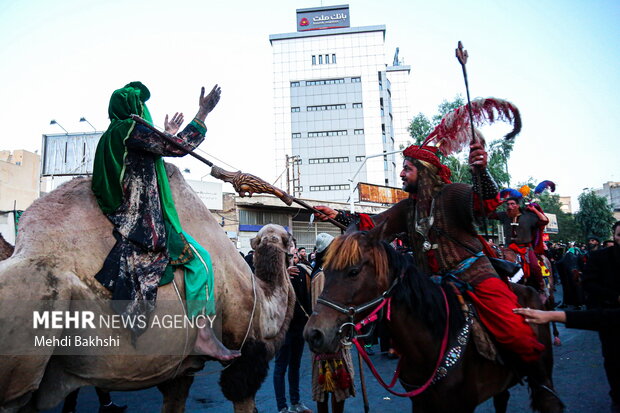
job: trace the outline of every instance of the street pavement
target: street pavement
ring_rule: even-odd
[[[598,336],[596,332],[566,329],[559,325],[561,336],[562,346],[554,346],[554,381],[556,389],[566,406],[566,413],[609,413],[609,404],[608,387],[604,371]],[[221,394],[218,384],[220,365],[216,363],[208,363],[204,370],[198,373],[191,389],[187,404],[187,412],[232,412],[232,405]],[[380,386],[365,366],[364,371],[370,407],[370,411],[383,413],[411,411],[411,404],[410,400],[393,396]],[[130,392],[112,392],[112,398],[115,403],[129,405],[127,412],[157,412],[161,410],[162,397],[156,388]],[[273,361],[271,361],[269,374],[256,396],[258,412],[277,412],[272,383]],[[530,412],[527,386],[517,385],[511,389],[508,413]],[[303,358],[300,376],[302,401],[311,408],[315,407],[311,399],[311,374],[309,353],[306,348]],[[96,412],[98,405],[93,387],[88,387],[81,390],[78,400],[78,412]],[[397,362],[379,354],[374,354],[371,359],[386,381],[391,378]],[[345,412],[359,413],[364,411],[357,368],[357,357],[354,353],[356,369],[355,385],[358,392],[357,397],[346,400]],[[476,413],[494,413],[492,401],[488,400],[477,408]],[[62,409],[58,408],[46,412],[60,413]],[[377,346],[373,347],[378,353]]]

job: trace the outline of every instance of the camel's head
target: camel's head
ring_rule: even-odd
[[[255,250],[253,260],[255,268],[255,272],[257,276],[265,281],[272,282],[285,276],[286,268],[289,264],[289,258],[294,247],[292,235],[285,230],[282,226],[274,224],[268,224],[259,231],[256,237],[251,240],[251,247]]]
[[[279,225],[273,224],[269,224],[260,229],[256,237],[251,240],[251,246],[257,253],[259,249],[263,249],[268,246],[272,247],[276,247],[288,253],[293,245],[291,234],[287,232],[285,228]]]

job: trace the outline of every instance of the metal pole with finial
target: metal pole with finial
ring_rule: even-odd
[[[464,49],[461,41],[459,41],[455,53],[458,60],[461,65],[465,84],[467,100],[467,104],[470,122],[471,132],[471,144],[477,143],[479,142],[475,133],[472,108],[471,103],[468,80],[466,65],[468,58],[468,52]],[[483,218],[484,232],[486,237],[488,232],[487,218],[484,212],[484,204],[482,196],[482,188],[479,184],[477,193],[479,200]],[[475,178],[480,182],[480,171],[478,168],[474,167]]]

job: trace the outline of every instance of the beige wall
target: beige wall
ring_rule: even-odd
[[[0,210],[11,210],[15,207],[18,210],[25,210],[39,195],[39,183],[40,155],[23,150],[15,150],[13,151],[0,151]]]
[[[572,206],[571,197],[569,196],[560,196],[561,210],[566,213],[572,213]]]

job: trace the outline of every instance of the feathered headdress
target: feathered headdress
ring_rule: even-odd
[[[518,190],[522,195],[525,199],[530,194],[531,190],[532,189],[528,186],[530,185],[522,185]]]
[[[500,197],[501,199],[512,198],[516,198],[520,199],[523,198],[523,194],[517,190],[512,188],[505,188],[507,189],[502,189],[500,192]]]
[[[549,180],[547,180],[540,182],[535,188],[534,193],[536,194],[540,194],[546,190],[547,189],[551,190],[549,191],[551,192],[555,192],[555,183]]]
[[[425,146],[433,143],[435,146],[440,147],[441,152],[446,156],[457,152],[469,145],[472,139],[471,134],[470,120],[467,105],[464,105],[445,115],[440,123],[425,139],[420,146]],[[476,99],[471,102],[471,106],[473,115],[474,126],[480,126],[486,124],[491,124],[499,120],[513,124],[513,130],[505,136],[505,139],[513,139],[521,130],[521,120],[519,111],[517,107],[511,103],[505,100],[494,98],[489,98],[485,99]]]

